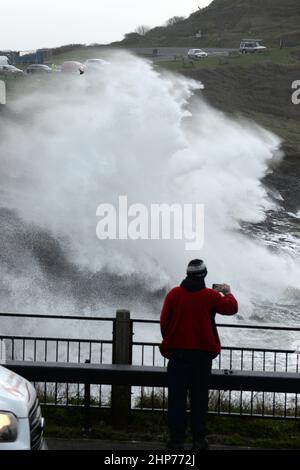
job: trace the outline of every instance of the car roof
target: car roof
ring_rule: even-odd
[[[90,58],[86,60],[88,61],[86,62],[96,62],[101,61],[99,62],[104,62],[104,60],[99,58]]]
[[[50,67],[44,64],[32,64],[27,67],[29,68],[50,68]]]
[[[83,65],[81,62],[73,60],[69,60],[71,61],[64,61],[62,65],[70,64]]]

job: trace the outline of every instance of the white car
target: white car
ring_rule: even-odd
[[[32,64],[27,67],[26,72],[28,74],[43,74],[52,73],[52,69],[48,66],[43,64]]]
[[[5,65],[9,65],[9,60],[7,56],[0,56],[0,66]]]
[[[10,65],[0,65],[0,74],[9,75],[13,74],[16,75],[24,75],[24,71],[14,66]]]
[[[209,55],[206,52],[201,49],[190,49],[188,52],[188,57],[192,59],[200,59],[205,58]]]
[[[46,448],[43,438],[44,421],[41,414],[41,411],[35,388],[25,379],[4,367],[0,366],[0,450],[40,450]]]
[[[260,44],[260,41],[262,40],[257,40],[245,39],[241,41],[240,46],[240,51],[242,54],[251,53],[262,53],[267,51],[267,47],[264,46]]]
[[[84,74],[86,69],[85,65],[80,62],[76,61],[64,61],[56,70],[67,74]]]
[[[110,65],[108,64],[110,63],[102,59],[96,58],[92,59],[90,59],[86,60],[84,65],[88,68],[92,67],[94,68],[101,67],[106,65]]]

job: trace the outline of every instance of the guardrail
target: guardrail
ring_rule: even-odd
[[[8,359],[14,363],[24,375],[30,370],[41,373],[29,377],[36,382],[42,404],[49,406],[74,406],[111,407],[116,421],[127,421],[130,411],[166,411],[167,395],[165,377],[166,362],[159,353],[159,342],[136,340],[149,328],[151,333],[160,326],[158,320],[147,320],[131,319],[129,311],[118,311],[115,318],[79,316],[48,315],[0,314],[2,316],[18,322],[26,317],[30,321],[34,319],[54,320],[104,323],[106,327],[106,338],[87,338],[19,336],[8,335],[0,336],[5,340]],[[298,403],[299,397],[299,357],[293,350],[225,346],[220,356],[214,361],[210,399],[210,413],[217,414],[294,419],[300,419]],[[219,329],[263,330],[269,332],[300,332],[300,327],[294,326],[238,324],[223,324],[218,324]],[[117,370],[112,364],[121,364],[125,375],[122,383],[116,379],[113,371]],[[91,379],[92,370],[98,370],[102,380]],[[133,367],[139,367],[140,381],[132,380],[135,373]],[[104,370],[109,371],[109,381],[103,381]],[[74,375],[65,372],[71,370],[77,371]],[[105,329],[98,328],[100,336]],[[20,368],[26,365],[26,371]]]
[[[117,387],[115,398],[112,403],[112,414],[114,423],[120,425],[128,424],[131,409],[130,402],[126,396],[131,386],[138,386],[167,387],[167,372],[166,367],[139,366],[115,364],[110,365],[84,363],[80,364],[42,363],[9,361],[6,365],[9,369],[23,376],[32,381],[50,382],[57,381],[65,381],[73,383],[85,383],[85,389],[84,399],[85,417],[84,429],[88,432],[90,426],[91,384],[110,384]],[[267,392],[300,393],[300,375],[296,373],[287,373],[243,371],[215,370],[211,374],[210,388],[214,390],[255,391]]]

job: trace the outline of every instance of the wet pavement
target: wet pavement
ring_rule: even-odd
[[[46,439],[48,450],[103,450],[126,451],[166,451],[165,443],[157,442],[124,441],[114,441],[90,439],[67,439],[49,438]],[[253,448],[232,446],[211,445],[209,449],[213,451],[234,450],[253,450]],[[186,446],[186,452],[190,451],[190,447],[188,443]]]

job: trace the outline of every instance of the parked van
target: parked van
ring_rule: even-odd
[[[7,56],[0,56],[0,66],[7,65],[9,65],[9,61]]]
[[[267,47],[261,45],[262,40],[252,39],[243,39],[240,44],[240,52],[244,54],[249,53],[259,53],[267,51]]]
[[[6,368],[5,366],[0,365],[0,450],[38,450],[45,449],[45,444],[43,438],[44,421],[42,417],[38,398],[35,389],[30,382]],[[0,363],[6,363],[3,357],[4,345],[0,338]]]

